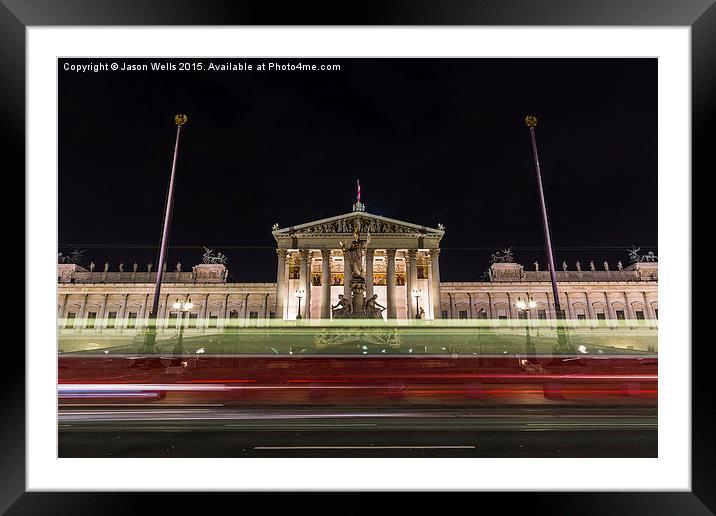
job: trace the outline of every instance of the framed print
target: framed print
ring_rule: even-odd
[[[380,4],[349,17],[329,10],[311,12],[180,2],[166,11],[129,2],[78,5],[3,1],[1,24],[6,151],[25,171],[27,190],[27,332],[25,360],[5,394],[3,507],[9,513],[130,511],[156,495],[171,507],[188,507],[187,491],[351,491],[356,510],[371,491],[468,491],[542,513],[709,514],[713,509],[713,433],[705,351],[691,343],[690,169],[708,166],[708,131],[714,124],[716,8],[709,2],[574,4],[564,9],[524,2],[424,5]],[[134,491],[175,492],[132,498]]]

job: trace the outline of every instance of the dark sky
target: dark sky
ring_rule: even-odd
[[[340,64],[340,71],[206,71],[209,62],[226,63],[229,59],[129,60],[81,59],[59,60],[59,252],[85,248],[86,263],[110,261],[111,271],[123,260],[127,269],[133,261],[156,263],[175,136],[174,113],[189,114],[180,148],[168,268],[180,260],[185,270],[200,262],[204,244],[227,254],[234,281],[275,281],[275,259],[272,223],[285,227],[351,211],[359,177],[368,212],[423,225],[447,227],[440,261],[443,281],[478,280],[488,265],[491,252],[512,245],[517,260],[530,269],[534,260],[546,265],[529,131],[523,122],[526,113],[538,116],[537,138],[556,261],[580,262],[628,261],[624,249],[634,244],[657,253],[657,59],[238,59],[231,62]],[[202,61],[203,71],[64,71],[65,64],[179,62]]]

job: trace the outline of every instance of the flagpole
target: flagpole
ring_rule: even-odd
[[[186,124],[188,117],[184,114],[179,114],[174,117],[177,129],[167,201],[164,217],[157,272],[152,308],[149,315],[149,329],[145,343],[145,352],[152,352],[153,350],[156,337],[156,321],[160,296],[160,292],[163,272],[166,259],[169,231],[173,207],[174,186],[175,182],[177,158],[182,126]]]
[[[535,128],[537,124],[537,118],[532,115],[525,117],[525,124],[529,127],[531,139],[537,180],[544,237],[547,252],[548,264],[553,293],[556,318],[561,318],[561,311],[557,283],[553,252],[550,232],[542,183],[535,132]]]

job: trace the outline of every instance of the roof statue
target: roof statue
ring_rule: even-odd
[[[514,260],[513,254],[510,247],[496,252],[491,255],[491,263],[512,263]]]
[[[646,254],[640,255],[639,252],[641,248],[638,248],[632,245],[632,249],[626,249],[631,263],[653,262],[657,262],[658,258],[653,251],[650,251]]]
[[[213,250],[206,247],[204,247],[205,252],[203,255],[203,264],[220,264],[225,265],[227,260],[227,256],[217,251],[214,255]]]
[[[82,262],[84,250],[75,249],[68,255],[63,255],[63,253],[58,253],[58,263],[67,264],[79,264]]]

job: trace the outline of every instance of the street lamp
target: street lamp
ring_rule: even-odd
[[[299,289],[295,291],[295,296],[297,297],[298,301],[298,310],[297,314],[296,319],[302,319],[301,312],[301,300],[305,295],[305,290],[301,289]]]
[[[165,208],[158,264],[153,302],[151,310],[149,314],[149,330],[146,335],[144,352],[149,353],[153,351],[156,337],[156,321],[160,296],[160,292],[164,267],[166,260],[169,233],[171,222],[173,206],[174,190],[178,152],[181,132],[188,119],[186,114],[177,114],[174,119],[177,128],[172,165],[166,204]]]
[[[415,319],[420,319],[419,306],[419,299],[422,295],[422,290],[419,288],[413,288],[412,291],[412,295],[415,297],[416,301],[416,308]]]
[[[182,316],[193,308],[193,304],[188,296],[184,301],[180,301],[178,297],[173,304],[173,308],[178,311],[179,333],[177,341],[173,351],[176,354],[181,354],[183,351],[183,333],[184,325]]]
[[[525,313],[526,319],[525,323],[526,335],[526,350],[527,354],[531,355],[535,355],[535,350],[531,342],[531,338],[529,330],[529,323],[530,311],[534,309],[538,305],[530,296],[527,300],[523,300],[520,296],[514,304],[517,309]]]

